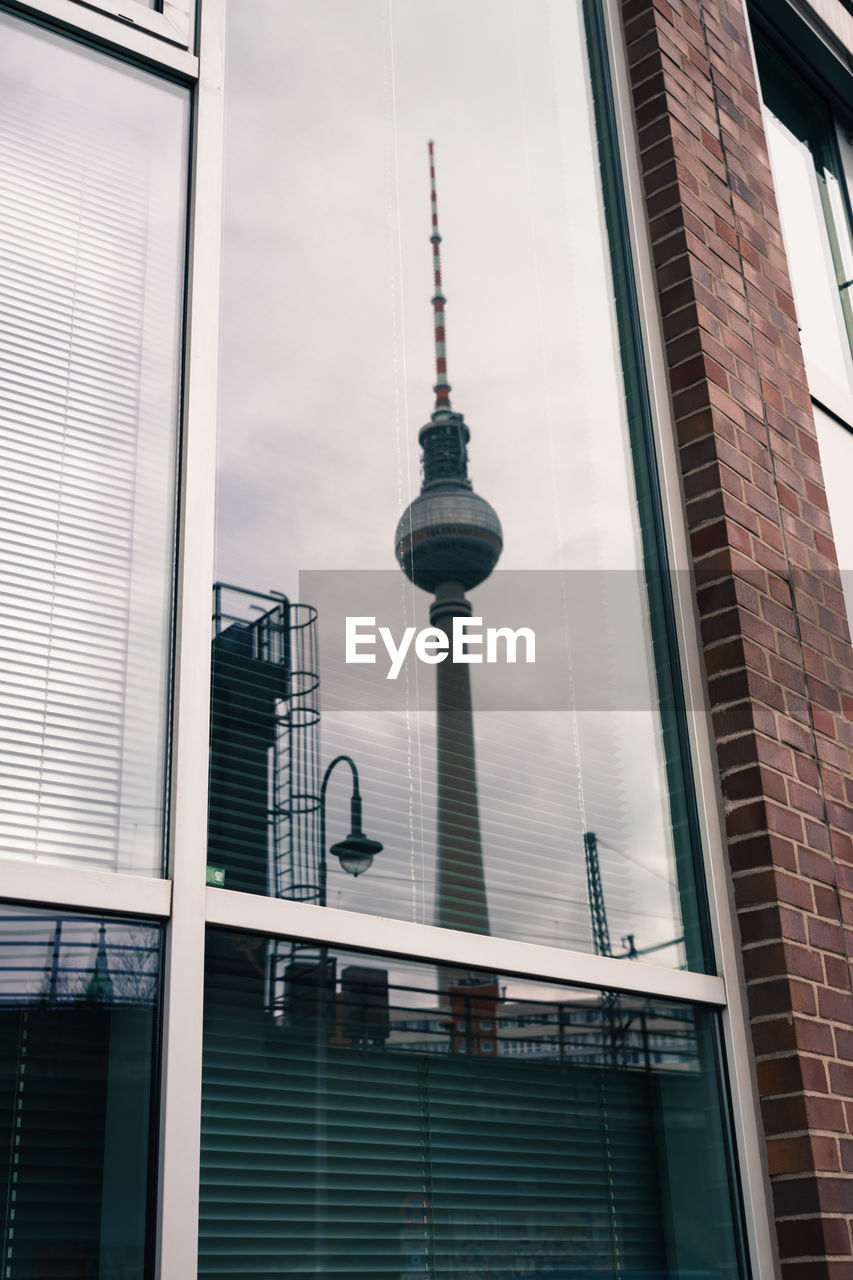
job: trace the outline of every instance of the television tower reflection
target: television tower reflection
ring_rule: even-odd
[[[451,407],[446,355],[445,300],[442,288],[433,142],[428,142],[429,152],[434,285],[433,304],[436,366],[435,407],[429,422],[421,428],[418,439],[423,451],[421,492],[402,515],[396,530],[395,555],[403,571],[416,586],[434,595],[430,608],[430,623],[449,637],[454,618],[470,617],[472,610],[465,593],[488,579],[500,556],[504,542],[500,522],[491,505],[475,493],[467,473],[470,432],[462,415]],[[469,665],[448,660],[437,664],[437,872],[435,919],[436,925],[487,934],[489,925],[478,802]]]

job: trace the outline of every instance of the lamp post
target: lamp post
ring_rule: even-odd
[[[356,877],[369,869],[375,855],[382,851],[383,844],[367,837],[362,831],[362,799],[359,789],[358,771],[352,758],[343,754],[336,757],[328,766],[323,777],[320,792],[320,866],[319,901],[321,906],[327,906],[326,794],[332,771],[341,763],[346,763],[352,771],[353,787],[350,804],[350,833],[342,840],[333,845],[329,851],[339,858],[343,870]]]
[[[315,1197],[314,1230],[315,1274],[325,1277],[327,1269],[328,1217],[327,1154],[327,1034],[323,1003],[327,993],[324,983],[327,967],[327,949],[325,945],[320,950],[319,977],[319,1007],[316,1028],[316,1062],[314,1078],[315,1104]],[[326,793],[334,768],[345,762],[352,772],[353,786],[350,804],[350,834],[332,846],[329,851],[339,858],[343,870],[356,877],[369,869],[376,854],[382,852],[383,844],[364,835],[362,828],[362,805],[357,768],[350,756],[342,754],[333,759],[325,771],[320,788],[320,833],[319,902],[324,908],[327,903]]]

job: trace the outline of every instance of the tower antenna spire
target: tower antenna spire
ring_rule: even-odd
[[[450,396],[450,385],[447,379],[446,345],[444,308],[446,300],[442,291],[440,251],[441,238],[438,227],[437,203],[435,173],[434,143],[431,139],[428,144],[431,196],[431,232],[430,239],[433,249],[434,291],[432,299],[434,322],[436,369],[436,383],[434,389],[436,397],[435,407],[436,411],[451,409]]]

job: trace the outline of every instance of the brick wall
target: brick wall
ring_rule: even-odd
[[[689,528],[733,883],[783,1275],[787,1280],[853,1277],[853,838],[853,662],[800,344],[745,26],[740,0],[623,0],[623,18]]]

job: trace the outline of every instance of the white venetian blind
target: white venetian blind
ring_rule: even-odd
[[[2,686],[0,856],[33,856],[151,874],[159,872],[162,816],[183,218],[184,97],[181,92],[16,23],[4,21],[0,73],[0,679]]]

